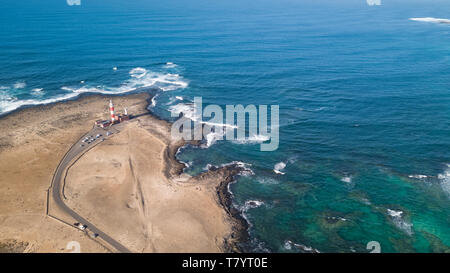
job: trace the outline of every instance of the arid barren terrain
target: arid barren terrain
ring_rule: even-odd
[[[133,252],[216,252],[237,250],[235,243],[243,229],[240,223],[231,216],[229,201],[226,197],[226,184],[240,171],[238,167],[231,165],[204,173],[194,178],[182,173],[183,165],[176,161],[174,157],[176,150],[185,143],[173,143],[170,138],[170,124],[148,114],[146,108],[150,95],[144,93],[112,98],[117,108],[127,107],[129,113],[138,117],[116,126],[120,131],[87,152],[68,169],[64,191],[67,205]],[[70,225],[71,218],[57,209],[49,198],[50,214],[65,221],[66,224],[46,215],[47,193],[55,170],[63,156],[80,137],[92,128],[94,120],[108,117],[107,109],[110,97],[91,95],[73,101],[19,110],[0,119],[0,171],[0,182],[0,252],[70,252],[66,245],[71,241],[79,241],[82,252],[105,252],[115,250],[100,240],[91,238],[83,232]]]

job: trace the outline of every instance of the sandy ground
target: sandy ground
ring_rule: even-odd
[[[117,110],[126,106],[130,113],[141,116],[118,126],[120,133],[114,135],[85,154],[68,170],[65,192],[68,205],[103,231],[134,252],[218,252],[236,250],[233,245],[238,240],[241,226],[233,215],[225,191],[226,185],[240,169],[229,167],[213,170],[196,177],[190,177],[181,173],[183,165],[174,159],[175,151],[184,143],[172,142],[169,134],[170,124],[145,113],[149,94],[137,94],[124,97],[113,97]],[[107,117],[108,98],[101,96],[88,96],[75,101],[20,110],[0,119],[0,128],[8,128],[0,131],[0,232],[0,251],[25,252],[67,252],[67,242],[79,240],[82,252],[104,252],[108,250],[78,230],[46,216],[46,193],[57,165],[70,146],[91,128],[94,120]]]
[[[53,219],[45,216],[46,200],[46,192],[49,187],[54,172],[61,158],[74,142],[92,127],[93,121],[99,118],[106,118],[108,114],[108,99],[100,96],[88,96],[75,101],[31,108],[20,110],[0,118],[0,182],[0,252],[10,251],[15,252],[29,251],[34,252],[67,252],[66,248],[68,241],[80,241],[82,252],[103,252],[107,250],[80,232]],[[145,108],[147,95],[141,94],[114,98],[118,110],[121,105],[127,105],[131,110]]]
[[[135,252],[220,252],[223,239],[230,231],[226,222],[227,214],[217,203],[212,192],[208,191],[204,185],[186,184],[179,184],[169,181],[164,174],[164,154],[166,146],[163,142],[146,130],[141,122],[129,122],[120,133],[92,149],[69,170],[66,182],[66,195],[69,200],[68,205],[85,216],[99,228]],[[140,119],[150,119],[148,116]]]

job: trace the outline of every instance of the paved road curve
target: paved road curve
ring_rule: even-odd
[[[64,212],[70,215],[78,222],[84,225],[87,225],[87,229],[94,233],[99,234],[97,235],[120,252],[129,253],[130,251],[121,244],[94,226],[94,225],[67,206],[64,202],[64,187],[65,179],[68,167],[78,158],[84,153],[93,147],[107,137],[106,135],[107,131],[100,128],[94,128],[81,139],[71,147],[60,163],[54,175],[52,183],[51,192],[55,204]],[[91,135],[95,140],[89,144],[81,141]],[[100,138],[96,138],[97,134],[101,134]]]

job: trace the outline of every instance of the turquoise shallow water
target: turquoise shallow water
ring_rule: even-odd
[[[170,112],[192,101],[195,96],[201,96],[205,104],[276,104],[280,106],[280,148],[273,152],[260,152],[259,145],[219,141],[207,149],[186,147],[178,156],[189,164],[188,173],[200,173],[209,164],[218,165],[238,160],[249,164],[255,175],[240,177],[230,187],[234,200],[250,223],[251,242],[245,243],[246,251],[295,252],[316,249],[322,252],[368,252],[366,246],[369,241],[379,241],[382,252],[448,252],[450,245],[450,122],[450,65],[450,25],[408,20],[412,17],[448,18],[450,7],[449,1],[384,1],[382,6],[368,6],[365,1],[240,1],[234,4],[223,1],[191,1],[187,4],[177,1],[159,3],[155,1],[82,1],[81,6],[68,6],[64,0],[0,2],[0,113],[6,113],[23,105],[44,103],[71,98],[85,92],[124,93],[139,87],[161,90],[151,111],[170,120]],[[284,176],[273,173],[274,164],[285,162]]]

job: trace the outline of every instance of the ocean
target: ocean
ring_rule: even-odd
[[[138,88],[150,90],[158,95],[149,109],[161,118],[173,120],[170,113],[187,109],[195,97],[202,97],[204,104],[233,105],[280,105],[280,143],[277,151],[261,152],[257,141],[216,141],[208,146],[183,148],[177,156],[189,165],[185,172],[196,175],[213,165],[218,166],[235,161],[244,162],[253,174],[238,177],[230,187],[234,204],[249,223],[250,240],[242,246],[248,252],[370,252],[369,241],[379,244],[381,252],[441,252],[450,250],[450,24],[446,24],[450,13],[450,1],[388,1],[345,0],[213,1],[202,0],[184,1],[179,0],[155,1],[81,0],[79,6],[76,1],[0,0],[0,114],[4,115],[19,108],[75,98],[84,93],[126,94]]]

